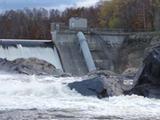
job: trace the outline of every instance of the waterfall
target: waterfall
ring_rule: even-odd
[[[0,45],[0,58],[6,58],[8,60],[14,60],[18,58],[36,58],[47,61],[48,62],[54,65],[57,69],[61,69],[62,71],[62,68],[59,57],[57,53],[57,51],[55,47],[53,48],[49,46],[24,46],[21,44],[17,44],[15,45],[10,45],[8,46]]]

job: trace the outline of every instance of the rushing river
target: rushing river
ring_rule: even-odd
[[[2,74],[0,77],[0,116],[0,120],[42,120],[55,120],[60,119],[65,120],[63,119],[76,120],[111,119],[143,119],[147,118],[152,119],[160,119],[160,100],[152,99],[136,96],[124,96],[114,97],[103,99],[99,99],[95,97],[89,97],[83,96],[73,90],[70,90],[67,86],[67,84],[76,81],[81,81],[83,78],[55,78],[51,76],[32,76],[16,75],[12,75]]]

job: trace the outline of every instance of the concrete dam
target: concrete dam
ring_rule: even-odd
[[[87,50],[83,50],[81,45],[80,44],[79,39],[80,39],[78,35],[79,33],[79,31],[68,30],[64,31],[54,31],[50,32],[52,33],[53,42],[54,42],[59,53],[59,55],[64,72],[71,73],[74,75],[79,76],[87,74],[87,73],[92,71],[93,70],[90,71],[87,65],[87,61],[90,61],[89,64],[94,64],[95,66],[96,67],[92,69],[95,70],[109,70],[114,71],[116,68],[116,61],[118,56],[118,52],[119,48],[123,42],[127,35],[123,34],[113,34],[102,32],[104,33],[93,32],[89,32],[83,31],[85,32],[80,32],[84,38],[86,42],[89,49],[89,52],[91,56],[92,57],[84,59],[86,58],[85,57],[84,53],[88,51]],[[88,57],[88,53],[86,56]],[[90,62],[93,61],[93,63]],[[89,60],[92,59],[91,61]]]
[[[157,41],[159,37],[153,33],[129,33],[122,30],[112,30],[114,31],[92,28],[87,28],[87,20],[82,18],[71,18],[69,21],[69,26],[67,27],[60,23],[51,23],[51,30],[52,40],[38,40],[16,39],[0,39],[0,58],[10,60],[12,61],[19,58],[37,58],[45,61],[53,65],[56,69],[60,70],[65,73],[68,73],[74,76],[82,76],[95,71],[111,71],[117,73],[123,73],[126,69],[131,68],[137,68],[141,65],[143,57],[144,57],[145,49],[151,46]]]
[[[83,44],[81,47],[80,43],[79,39],[80,39],[78,35],[79,31],[75,30],[58,30],[60,31],[55,30],[51,32],[52,36],[52,40],[34,40],[12,39],[0,39],[0,58],[5,58],[8,60],[14,60],[18,58],[32,58],[32,57],[44,60],[50,63],[56,67],[56,68],[61,70],[67,73],[69,73],[75,76],[80,76],[85,75],[89,72],[96,70],[110,70],[114,71],[116,68],[117,52],[119,48],[123,42],[126,37],[126,35],[122,34],[118,34],[116,35],[108,33],[102,32],[103,33],[98,32],[86,31],[79,32],[81,33],[83,38],[81,39],[85,39],[88,50],[85,49],[85,47],[83,51]],[[94,68],[89,69],[89,65],[93,67]],[[89,57],[88,59],[88,55],[90,55]]]
[[[151,81],[149,79],[143,80],[146,75],[148,66],[152,61],[150,58],[150,63],[146,66],[140,66],[140,62],[142,62],[145,50],[151,46],[160,45],[160,36],[155,33],[129,33],[114,31],[105,31],[93,29],[73,29],[69,28],[65,29],[58,27],[51,30],[52,40],[1,39],[0,40],[0,67],[1,65],[0,74],[0,98],[0,109],[1,111],[0,118],[9,119],[38,119],[90,119],[88,120],[97,119],[127,119],[136,118],[144,119],[151,116],[151,119],[155,118],[159,118],[159,100],[145,98],[148,97],[160,97],[159,88],[159,69],[153,60],[153,65],[156,66],[152,68],[158,76],[158,79]],[[159,58],[157,52],[160,48],[152,53],[153,58]],[[3,68],[8,68],[9,72],[4,73],[2,72]],[[131,71],[129,74],[125,70],[129,67]],[[132,68],[142,67],[137,71]],[[151,84],[157,82],[157,86]],[[109,97],[102,100],[100,100],[105,97]],[[27,62],[30,58],[29,65]],[[115,74],[117,73],[123,73],[121,74]],[[74,76],[70,76],[71,73]],[[141,78],[138,80],[135,78]],[[135,93],[137,95],[131,95]],[[148,84],[146,85],[146,80]]]

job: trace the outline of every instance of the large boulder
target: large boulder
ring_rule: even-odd
[[[63,72],[61,70],[57,69],[51,64],[43,60],[40,60],[36,58],[29,58],[27,59],[21,58],[11,61],[4,59],[1,58],[0,61],[0,71],[3,71],[11,73],[25,74],[30,75],[34,75],[32,74],[39,75],[54,75],[58,76],[63,75]]]
[[[82,95],[87,96],[96,96],[100,98],[105,97],[109,96],[108,95],[106,90],[104,90],[104,86],[102,81],[104,80],[100,77],[98,76],[95,77],[86,79],[81,81],[70,83],[68,85],[69,88],[73,90],[73,89],[75,90]]]
[[[133,89],[130,92],[130,94],[135,94],[142,95],[146,97],[149,97],[160,98],[160,46],[153,48],[151,52],[149,52],[147,56],[144,60],[142,69],[138,74],[140,74],[137,77],[137,82]]]
[[[99,75],[95,75],[95,77],[89,78],[81,81],[70,83],[68,85],[70,89],[74,89],[75,90],[79,93],[85,96],[97,96],[98,98],[102,98],[112,96],[117,96],[122,95],[126,93],[133,88],[134,83],[133,79],[122,76],[107,76],[103,74],[97,74]]]

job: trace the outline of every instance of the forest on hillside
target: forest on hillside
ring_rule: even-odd
[[[109,1],[103,1],[99,2],[96,6],[87,8],[81,7],[83,8],[68,8],[63,11],[56,10],[56,9],[47,10],[43,8],[35,9],[37,8],[31,9],[26,8],[22,10],[9,10],[2,13],[0,13],[0,38],[10,38],[37,39],[51,39],[50,30],[50,24],[53,22],[58,22],[63,23],[67,26],[68,25],[68,21],[70,17],[80,17],[87,18],[88,22],[88,26],[91,28],[101,28],[116,29],[118,28],[123,29],[127,31],[137,31],[144,30],[151,31],[155,30],[159,28],[160,4],[160,0],[113,0]]]

